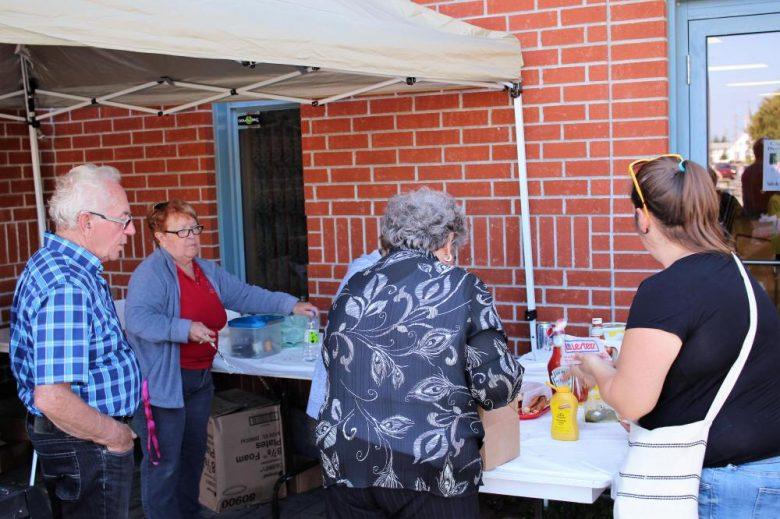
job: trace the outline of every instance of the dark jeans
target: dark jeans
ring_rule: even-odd
[[[423,519],[479,519],[479,507],[478,494],[461,497],[442,497],[426,492],[420,492],[406,489],[366,488],[351,488],[339,485],[328,487],[325,492],[327,517],[331,519]]]
[[[191,370],[181,369],[184,403],[184,408],[164,408],[151,406],[160,446],[161,459],[156,466],[151,463],[147,449],[147,431],[146,420],[142,403],[136,413],[133,427],[140,438],[144,456],[141,466],[141,495],[145,516],[149,519],[168,519],[198,517],[199,511],[199,486],[206,450],[207,426],[214,389],[210,370]]]
[[[35,421],[31,415],[27,422],[27,430],[34,448],[38,454],[42,473],[52,507],[53,517],[85,519],[99,518],[124,519],[128,517],[134,469],[133,449],[123,453],[111,453],[104,447],[93,442],[76,438],[58,429],[51,422]]]

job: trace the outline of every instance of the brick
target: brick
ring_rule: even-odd
[[[353,156],[352,152],[318,152],[314,154],[314,165],[317,166],[353,165]]]
[[[135,146],[129,147],[114,148],[114,156],[116,160],[129,160],[136,159],[144,157],[144,148],[141,146]]]
[[[554,27],[558,25],[558,16],[556,11],[545,11],[541,12],[532,12],[513,16],[509,16],[508,23],[510,32],[537,29],[549,27]]]
[[[667,78],[667,61],[652,61],[650,62],[642,62],[617,64],[612,66],[612,76],[613,80],[641,79],[658,77]]]
[[[114,159],[114,150],[110,148],[97,148],[95,149],[90,149],[84,150],[84,161],[94,163],[99,163],[111,161]]]
[[[569,25],[573,25],[597,23],[602,23],[606,21],[606,8],[603,6],[592,6],[588,7],[565,9],[561,11],[561,25],[565,26]]]
[[[606,271],[585,271],[571,270],[566,272],[566,278],[567,286],[582,286],[589,287],[610,286],[610,272]]]
[[[523,96],[524,103],[530,104],[553,103],[561,102],[561,88],[556,86],[557,87],[537,88],[532,88],[524,89]]]
[[[332,202],[332,214],[337,215],[367,215],[371,214],[371,203],[362,201],[354,202],[345,202]]]
[[[418,167],[419,176],[421,180],[445,180],[462,179],[463,177],[462,166],[458,165],[427,165]]]
[[[162,142],[163,138],[163,131],[139,131],[132,133],[132,140],[133,144],[145,144],[149,143],[154,144]]]
[[[631,4],[614,4],[611,6],[610,17],[612,21],[636,20],[646,18],[665,18],[665,6],[664,2],[656,1],[643,2]]]
[[[456,126],[460,127],[465,126],[473,126],[488,125],[488,110],[472,110],[470,111],[448,112],[442,113],[442,121],[444,126]]]
[[[623,83],[616,83],[612,85],[612,89],[613,99],[635,99],[646,98],[667,97],[668,85],[666,80],[655,80],[653,81],[638,81]]]
[[[395,181],[402,182],[415,180],[415,171],[413,166],[399,166],[395,167],[378,167],[374,168],[374,181]]]
[[[194,111],[183,112],[175,115],[175,126],[179,127],[196,126],[200,126],[204,125],[209,126],[213,126],[213,119],[211,111]]]
[[[606,215],[610,214],[610,200],[607,198],[580,198],[576,199],[569,199],[565,200],[566,208],[566,214],[573,215]]]
[[[557,67],[550,69],[545,69],[543,72],[543,80],[545,85],[563,83],[577,83],[585,81],[585,67]]]
[[[350,185],[321,185],[316,187],[316,199],[321,200],[348,199],[355,199],[355,187]]]
[[[646,121],[619,122],[615,122],[613,127],[614,137],[619,138],[626,137],[668,136],[669,132],[668,124],[666,120],[650,120]]]
[[[377,184],[361,185],[357,186],[357,195],[359,199],[383,198],[390,198],[398,193],[398,184],[395,183],[391,184]]]
[[[332,150],[349,149],[368,148],[369,144],[368,135],[363,133],[352,133],[348,134],[343,134],[331,135],[327,137],[327,142],[328,148]]]
[[[394,113],[412,111],[413,99],[410,97],[394,97],[396,98],[380,99],[374,99],[369,102],[370,113],[374,114],[385,113]]]
[[[578,124],[572,124],[564,125],[564,139],[582,139],[605,138],[609,137],[609,123],[580,123]]]
[[[189,158],[180,158],[178,159],[166,159],[166,167],[168,171],[173,172],[178,172],[197,171],[199,168],[199,163],[197,159]]]
[[[465,164],[465,179],[489,179],[512,178],[512,168],[510,163],[491,163],[487,164]]]
[[[190,143],[179,144],[177,148],[179,156],[185,157],[189,156],[214,155],[214,144],[211,142],[194,142]]]
[[[327,149],[327,137],[323,136],[318,136],[302,135],[302,142],[301,140],[302,149],[306,151],[322,151]]]
[[[132,117],[128,118],[123,118],[104,121],[104,122],[108,123],[109,128],[113,125],[113,130],[118,132],[123,131],[138,130],[143,127],[143,120],[138,117]],[[107,129],[102,131],[108,131]]]
[[[496,197],[519,197],[519,186],[517,181],[493,181],[492,184],[492,195]],[[529,186],[529,191],[531,190]]]
[[[588,156],[593,158],[600,157],[608,157],[611,155],[610,142],[606,140],[602,141],[592,141],[588,143]]]
[[[416,146],[423,146],[447,144],[456,144],[460,143],[460,131],[456,129],[449,129],[447,130],[439,130],[417,131],[414,133]]]
[[[585,46],[573,48],[566,48],[561,50],[561,63],[564,64],[591,62],[597,62],[606,61],[608,57],[608,51],[607,46],[601,45],[596,45],[592,46]]]
[[[175,129],[167,130],[164,133],[166,142],[184,142],[193,141],[197,140],[197,129],[193,128],[183,128],[179,129]]]
[[[332,119],[321,119],[312,121],[312,134],[320,134],[339,133],[350,132],[352,129],[352,120],[347,118],[336,118]],[[356,127],[357,132],[361,130]],[[359,119],[354,120],[358,121]]]
[[[441,162],[442,158],[442,152],[440,148],[412,148],[410,149],[402,149],[398,151],[399,155],[399,163],[430,163]]]
[[[445,186],[445,191],[455,197],[463,198],[470,197],[487,197],[491,196],[491,186],[489,182],[475,182],[448,182]]]
[[[370,131],[389,130],[394,128],[394,117],[390,115],[385,116],[361,117],[354,118],[353,120],[354,131]]]
[[[75,135],[79,135],[85,132],[85,124],[92,124],[99,121],[92,121],[89,123],[83,123],[79,122],[69,123],[60,123],[56,124],[56,135],[60,136]],[[108,126],[110,130],[111,121],[107,121]]]
[[[578,158],[586,155],[586,146],[584,142],[565,142],[561,143],[543,143],[543,155],[545,159],[552,158]]]
[[[593,26],[588,26],[586,29],[587,36],[586,37],[588,43],[602,42],[607,40],[607,27],[602,25],[597,25]]]
[[[537,0],[537,9],[547,9],[551,8],[562,7],[581,6],[583,2],[580,0]]]
[[[459,146],[457,147],[449,147],[445,148],[445,155],[444,160],[447,162],[460,162],[483,161],[490,159],[490,146]]]
[[[371,172],[369,167],[362,167],[360,168],[335,168],[330,171],[330,177],[332,181],[340,183],[347,182],[352,183],[370,181],[371,177]],[[326,175],[324,181],[327,181],[327,175]]]
[[[572,45],[584,42],[584,28],[576,28],[572,28],[556,29],[541,31],[540,36],[541,34],[542,45],[547,46]]]
[[[627,119],[653,117],[663,117],[668,115],[668,102],[665,100],[661,101],[620,102],[612,103],[612,111],[615,119]]]
[[[654,41],[650,42],[632,43],[618,45],[613,45],[611,49],[611,57],[613,61],[634,60],[638,59],[659,58],[666,58],[667,54],[667,46],[665,41]]]
[[[64,150],[56,152],[56,159],[58,163],[75,163],[84,162],[84,150]]]
[[[378,133],[371,135],[371,143],[372,147],[391,147],[412,146],[414,141],[414,133],[410,131],[410,132]]]
[[[534,9],[534,0],[486,0],[487,13],[491,14],[512,13],[522,11],[528,11]]]
[[[180,184],[178,175],[162,174],[160,175],[151,175],[147,177],[147,183],[150,188],[160,188],[179,187]]]
[[[396,119],[397,129],[430,128],[440,126],[440,113],[421,113],[419,114],[408,114],[398,115]]]
[[[327,115],[331,117],[350,115],[362,115],[368,113],[368,102],[364,100],[360,100],[356,101],[340,101],[326,105]]]
[[[648,22],[643,22],[620,24],[613,24],[611,27],[611,37],[613,41],[629,40],[636,39],[666,38],[666,21],[650,21]]]
[[[536,50],[524,50],[523,52],[524,66],[529,67],[542,67],[556,65],[559,63],[559,51],[556,49],[540,49]]]
[[[93,148],[101,146],[101,137],[98,135],[85,135],[83,136],[74,136],[72,139],[72,144],[73,148]]]
[[[144,156],[147,158],[158,158],[177,157],[177,149],[175,144],[168,144],[164,145],[148,146],[144,147]]]
[[[460,95],[456,94],[439,94],[433,95],[416,96],[414,99],[414,107],[415,111],[435,110],[441,110],[459,108],[460,106]]]
[[[559,140],[561,137],[561,126],[558,124],[547,124],[545,125],[525,125],[524,132],[526,141],[555,140]]]
[[[470,18],[467,22],[475,26],[489,30],[502,31],[507,31],[507,21],[505,16],[490,16],[492,17]]]
[[[609,80],[609,71],[607,65],[589,65],[588,68],[588,79],[590,82],[605,81]]]
[[[441,13],[454,18],[462,18],[472,16],[479,16],[485,14],[484,9],[484,4],[482,0],[474,0],[472,1],[468,1],[449,4],[444,4],[439,6],[438,9]]]
[[[129,145],[131,142],[131,133],[108,133],[100,136],[101,141],[102,145],[108,147]]]
[[[357,151],[355,155],[355,165],[376,164],[393,164],[397,162],[397,150],[381,150],[377,151],[374,150],[370,151]]]
[[[509,139],[509,129],[506,127],[492,127],[494,128],[463,129],[463,144],[479,143],[504,142]]]
[[[613,147],[615,156],[639,156],[659,154],[667,152],[668,146],[668,140],[665,138],[661,139],[620,140],[614,142]]]
[[[569,121],[581,120],[585,118],[585,105],[572,105],[545,106],[543,109],[544,122]]]

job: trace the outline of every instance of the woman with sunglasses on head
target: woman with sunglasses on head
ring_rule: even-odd
[[[210,368],[218,346],[218,331],[227,324],[226,308],[243,313],[292,313],[314,317],[319,310],[311,304],[298,302],[296,297],[282,292],[272,292],[243,282],[213,262],[199,258],[201,226],[192,205],[177,199],[153,205],[146,222],[157,247],[137,268],[130,278],[126,304],[127,335],[139,361],[143,380],[143,404],[135,416],[134,427],[141,440],[144,457],[141,468],[141,494],[146,518],[186,518],[199,516],[199,485],[206,448],[206,431],[213,392]]]
[[[719,197],[706,169],[675,154],[632,163],[629,169],[633,182],[631,197],[637,231],[644,247],[664,268],[641,283],[631,305],[619,359],[615,365],[584,355],[574,373],[592,386],[598,384],[603,398],[623,417],[648,430],[703,421],[719,389],[745,343],[751,320],[747,287],[718,221]],[[780,377],[776,376],[780,360],[780,321],[774,305],[759,283],[747,274],[756,300],[757,329],[750,353],[735,384],[710,427],[699,488],[699,517],[780,517],[780,391]]]

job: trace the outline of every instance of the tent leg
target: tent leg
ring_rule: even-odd
[[[536,313],[535,290],[533,262],[528,186],[524,131],[523,126],[522,95],[517,95],[513,100],[515,120],[515,131],[518,165],[521,215],[521,229],[523,260],[525,275],[527,305],[526,318],[529,322],[530,330],[531,351],[534,352],[536,348]]]
[[[37,130],[34,124],[36,120],[35,115],[34,93],[31,88],[26,58],[20,54],[20,59],[23,83],[26,114],[26,118],[28,127],[35,197],[38,230],[40,245],[43,246],[43,236],[46,229],[45,206],[44,202],[38,141]]]

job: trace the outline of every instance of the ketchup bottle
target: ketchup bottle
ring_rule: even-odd
[[[579,402],[584,402],[587,400],[589,389],[574,379],[573,377],[568,380],[564,380],[563,376],[569,372],[569,368],[562,365],[563,350],[564,344],[564,335],[561,331],[553,336],[553,351],[547,366],[549,378],[552,385],[557,387],[564,386],[569,387],[577,398]],[[572,388],[573,384],[576,387]]]

